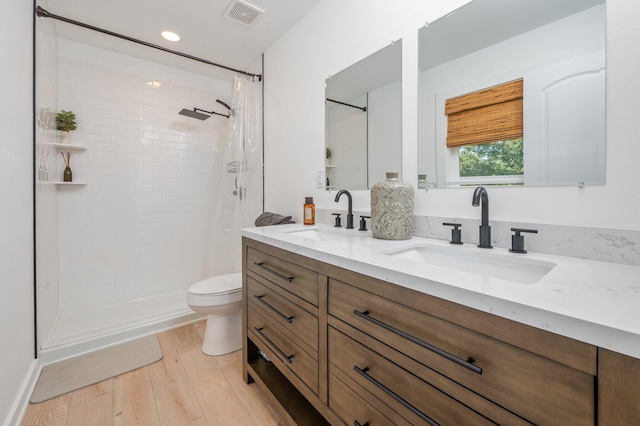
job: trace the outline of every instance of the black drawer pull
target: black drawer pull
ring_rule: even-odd
[[[473,358],[469,358],[466,360],[459,358],[423,341],[412,336],[398,329],[370,316],[368,311],[362,312],[354,310],[353,313],[358,316],[371,322],[422,347],[431,351],[445,358],[478,374],[482,374],[482,368],[473,365]]]
[[[287,355],[265,335],[262,331],[263,327],[259,328],[258,328],[254,326],[254,330],[270,344],[276,351],[290,363],[292,363],[292,359],[295,355]]]
[[[265,266],[263,262],[254,262],[253,264],[270,273],[276,276],[289,282],[293,282],[294,277],[288,277],[273,270]]]
[[[294,316],[287,316],[281,312],[273,306],[264,300],[263,299],[264,295],[258,295],[254,294],[254,297],[276,313],[278,315],[290,323],[292,323],[292,318],[293,320]]]
[[[439,426],[439,424],[434,421],[395,393],[388,388],[377,380],[368,374],[369,369],[368,367],[361,369],[354,365],[353,369],[359,374],[384,392],[391,397],[415,414],[428,423],[433,426]]]
[[[354,420],[354,426],[369,426],[369,422],[367,422],[363,424],[360,423],[356,420]]]

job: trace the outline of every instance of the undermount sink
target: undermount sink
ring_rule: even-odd
[[[533,284],[537,282],[555,267],[555,263],[534,259],[530,259],[516,255],[496,253],[482,249],[467,249],[460,247],[455,248],[422,243],[384,251],[383,254],[393,257],[441,267],[522,284]]]
[[[338,230],[322,228],[311,228],[307,229],[301,229],[286,231],[287,234],[318,241],[330,241],[352,236],[354,236],[350,232],[343,230]]]

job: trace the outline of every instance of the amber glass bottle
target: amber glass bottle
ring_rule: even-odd
[[[306,197],[303,212],[303,216],[304,218],[303,223],[306,225],[311,225],[315,224],[315,206],[313,202],[313,197]]]

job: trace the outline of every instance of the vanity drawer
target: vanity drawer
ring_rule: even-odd
[[[594,398],[595,392],[594,377],[590,375],[465,328],[396,302],[373,294],[330,278],[328,308],[329,314],[347,323],[400,352],[511,411],[534,423],[583,425],[594,424],[595,413]],[[334,355],[339,358],[341,354],[334,351],[330,344],[330,362],[335,363]]]
[[[247,269],[252,271],[284,289],[317,307],[318,305],[318,273],[300,266],[275,255],[261,251],[248,246],[246,265]]]
[[[373,406],[379,406],[376,400],[382,402],[404,417],[410,424],[432,424],[431,422],[443,425],[493,425],[494,423],[402,368],[334,329],[329,327],[329,374],[338,374],[338,369],[365,390],[360,397]],[[334,390],[330,385],[329,392],[330,405]]]
[[[363,399],[359,392],[367,392],[356,383],[351,380],[337,369],[335,367],[329,375],[329,407],[348,425],[355,425],[356,420],[361,426],[367,424],[371,426],[391,424],[405,426],[410,426],[411,424],[399,415],[389,408],[379,403],[375,404],[371,404]],[[379,409],[385,410],[390,417],[387,417],[379,411]]]
[[[290,370],[317,395],[318,393],[318,366],[317,353],[311,354],[303,349],[282,331],[280,330],[280,326],[261,314],[258,310],[249,305],[248,307],[247,324],[249,334],[255,342],[260,341],[263,350],[269,354],[271,359],[276,366],[281,370],[284,366]],[[282,362],[278,362],[273,356],[277,357]]]
[[[297,336],[314,351],[318,351],[318,318],[292,302],[250,277],[247,277],[247,299],[250,306],[256,307],[269,317],[274,325],[277,324],[281,329]]]

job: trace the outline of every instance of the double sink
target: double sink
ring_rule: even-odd
[[[380,254],[393,258],[425,265],[431,265],[472,274],[499,279],[519,284],[535,284],[548,274],[557,265],[552,262],[524,257],[523,255],[510,253],[506,251],[483,250],[471,245],[451,247],[442,244],[425,242],[409,242],[405,245],[379,251]],[[367,235],[357,231],[318,227],[284,231],[290,235],[316,241],[337,241]]]

